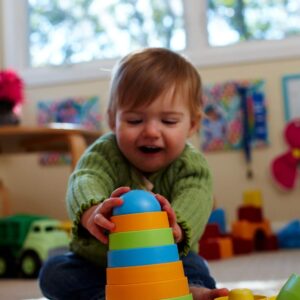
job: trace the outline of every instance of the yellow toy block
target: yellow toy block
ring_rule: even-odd
[[[262,206],[262,195],[260,190],[248,190],[243,193],[243,202],[245,206],[252,206],[261,208]]]

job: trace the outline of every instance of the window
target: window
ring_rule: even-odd
[[[28,85],[43,84],[53,84],[59,82],[107,77],[117,58],[137,48],[148,46],[158,46],[167,47],[184,53],[198,66],[204,66],[297,56],[299,57],[300,35],[300,7],[299,0],[202,0],[106,0],[3,0],[4,38],[4,55],[5,67],[10,67],[19,71]]]
[[[185,46],[185,33],[183,19],[183,9],[181,0],[127,0],[119,1],[83,0],[79,1],[67,0],[62,1],[48,0],[28,0],[29,10],[29,63],[33,68],[48,65],[59,65],[79,63],[95,60],[119,58],[137,48],[149,45],[169,48],[176,51],[184,50]]]
[[[292,36],[296,36],[300,34],[300,0],[271,0],[267,1],[255,0],[238,0],[234,1],[222,0],[209,0],[209,5],[207,9],[207,13],[208,41],[211,46],[226,46],[235,43],[254,40],[281,40]],[[219,33],[222,27],[222,34]]]

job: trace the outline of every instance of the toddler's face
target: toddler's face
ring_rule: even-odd
[[[172,90],[169,92],[159,97],[148,106],[144,106],[131,108],[121,107],[117,109],[115,121],[112,129],[115,133],[119,147],[124,155],[136,168],[144,173],[149,173],[154,172],[168,165],[179,156],[185,147],[186,139],[196,131],[198,120],[192,120],[187,99],[183,99],[179,94],[173,96]]]

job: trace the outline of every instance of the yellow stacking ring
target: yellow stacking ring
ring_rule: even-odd
[[[107,268],[106,272],[107,278],[107,284],[112,285],[120,284],[121,285],[132,284],[136,284],[148,282],[173,280],[182,278],[184,275],[182,264],[182,261],[177,261],[175,262],[149,265],[135,266],[127,267]]]
[[[112,300],[140,300],[145,298],[145,295],[151,295],[151,299],[163,299],[174,298],[187,295],[190,293],[189,290],[187,278],[183,276],[183,278],[175,280],[155,282],[151,282],[138,284],[122,285],[106,285],[106,295],[107,299]]]
[[[169,227],[169,223],[167,213],[163,211],[158,212],[151,212],[131,214],[112,216],[111,221],[116,225],[115,229],[111,232],[116,232],[137,231],[141,230],[154,229],[165,228]]]
[[[116,250],[138,248],[151,247],[156,246],[160,246],[174,244],[174,240],[172,230],[171,228],[164,228],[160,229],[157,229],[138,231],[121,232],[113,233],[109,234],[109,250]]]

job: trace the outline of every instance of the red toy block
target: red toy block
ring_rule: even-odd
[[[199,245],[199,255],[203,256],[205,259],[209,260],[213,260],[231,257],[233,254],[233,247],[231,237],[224,236],[226,237],[209,238],[204,240],[200,240]]]
[[[279,246],[278,245],[278,240],[276,235],[272,235],[266,240],[265,249],[263,249],[267,251],[278,250]]]
[[[222,258],[221,257],[220,248],[218,242],[218,240],[214,238],[210,239],[207,239],[199,243],[199,255],[203,257],[208,260],[213,260]]]
[[[253,240],[249,240],[241,238],[235,238],[234,236],[233,241],[233,245],[234,253],[237,254],[244,254],[253,252],[254,248],[254,245]]]
[[[238,210],[238,220],[246,220],[250,222],[262,222],[263,220],[263,213],[261,208],[252,206],[240,206]]]
[[[220,229],[218,224],[216,223],[210,223],[212,224],[207,224],[204,231],[203,236],[202,234],[201,240],[205,240],[209,238],[213,238],[220,237],[221,235]]]

